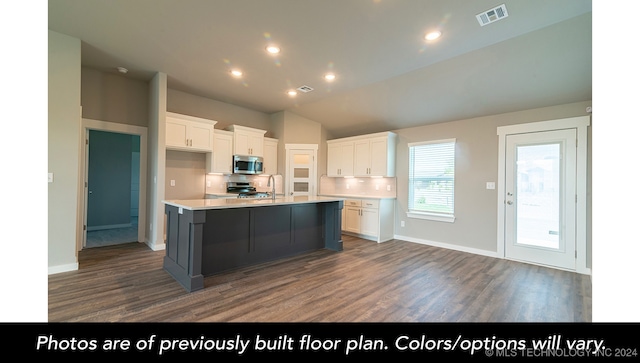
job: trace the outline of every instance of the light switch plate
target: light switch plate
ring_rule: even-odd
[[[54,177],[53,173],[48,173],[48,182],[51,183],[54,181]]]
[[[170,184],[172,187],[175,186],[175,180],[170,180]]]

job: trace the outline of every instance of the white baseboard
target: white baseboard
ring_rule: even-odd
[[[498,258],[497,252],[490,251],[472,248],[462,246],[439,242],[399,235],[394,235],[394,239],[402,240],[404,241],[422,244],[437,247],[465,252],[485,256]]]
[[[166,244],[164,243],[160,244],[156,244],[149,241],[150,240],[145,240],[145,242],[144,242],[150,249],[154,251],[158,251],[165,250],[166,248]]]
[[[76,261],[76,263],[54,266],[48,268],[48,274],[50,275],[65,272],[73,271],[78,270],[79,266],[79,265]]]

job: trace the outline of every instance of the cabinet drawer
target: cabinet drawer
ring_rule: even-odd
[[[346,206],[352,206],[361,207],[362,205],[362,201],[360,200],[346,200],[345,203]]]
[[[360,202],[362,202],[361,206],[367,208],[379,208],[379,201],[377,200],[363,200]]]

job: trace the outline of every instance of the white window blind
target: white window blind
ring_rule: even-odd
[[[455,181],[455,139],[433,141],[409,144],[409,196],[408,207],[410,213],[426,215],[431,214],[436,216],[453,217],[454,211]]]

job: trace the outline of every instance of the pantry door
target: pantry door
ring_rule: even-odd
[[[571,270],[576,269],[576,129],[568,129],[512,135],[506,135],[505,212],[505,256],[510,259],[550,266]]]
[[[297,144],[293,145],[287,144],[285,146],[287,153],[286,163],[287,167],[286,183],[287,187],[286,194],[292,196],[316,196],[316,163],[317,145],[303,145]]]

